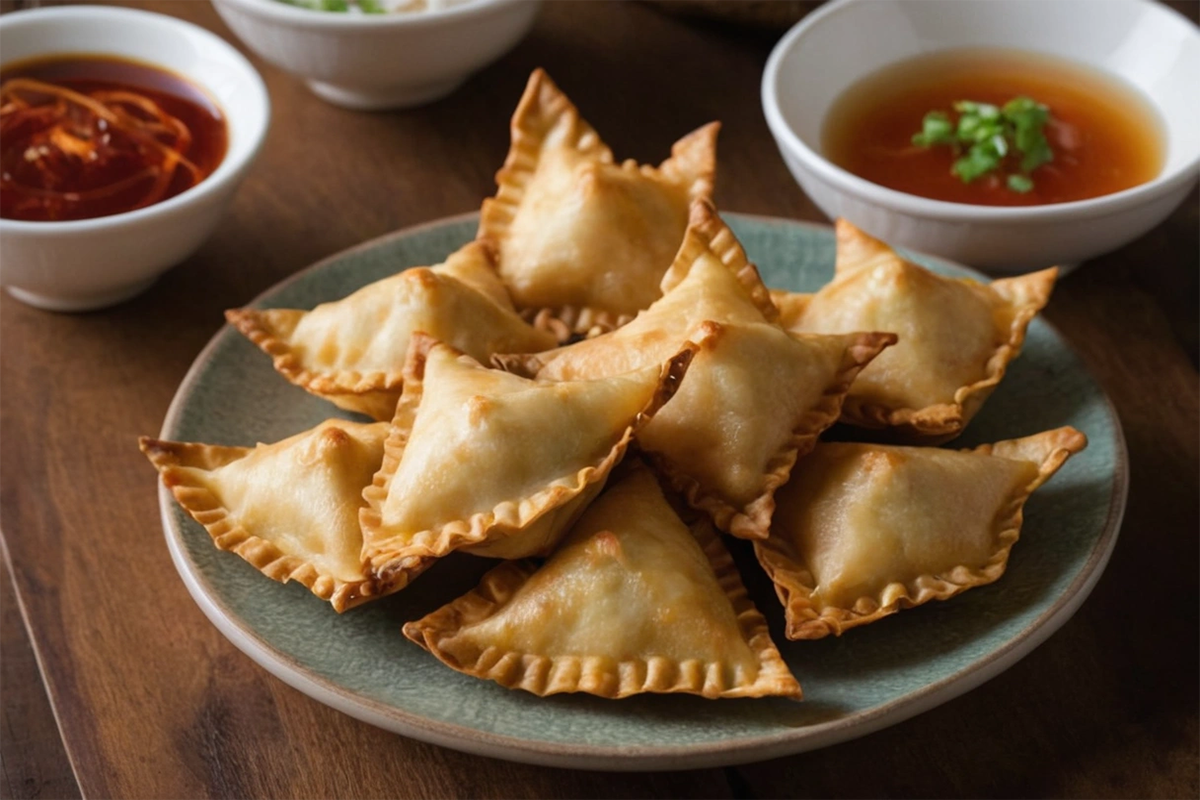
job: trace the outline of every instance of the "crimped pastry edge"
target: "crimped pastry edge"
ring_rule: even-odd
[[[939,575],[922,575],[908,582],[895,582],[887,585],[879,597],[861,596],[851,608],[818,607],[812,598],[815,588],[812,573],[795,553],[790,543],[775,536],[753,542],[758,561],[772,580],[785,611],[787,639],[820,639],[831,634],[839,636],[846,630],[933,600],[945,600],[968,589],[993,582],[1003,576],[1011,549],[1019,538],[1024,505],[1031,494],[1057,472],[1070,456],[1083,450],[1087,444],[1087,437],[1075,428],[1065,426],[1030,436],[983,445],[962,451],[1015,459],[1039,461],[1039,472],[1032,481],[1009,498],[996,516],[996,550],[985,564],[975,568],[959,565]]]
[[[561,126],[564,132],[555,144],[593,156],[598,163],[614,165],[614,156],[593,127],[584,120],[576,107],[540,66],[533,71],[510,122],[511,145],[504,163],[496,175],[497,193],[482,202],[477,240],[486,242],[498,253],[512,221],[518,212],[527,186],[537,169],[546,139],[551,131]],[[684,136],[673,144],[670,157],[657,167],[628,160],[616,165],[620,170],[687,186],[689,200],[712,197],[716,167],[716,139],[721,123],[711,122]],[[537,328],[554,334],[562,344],[575,334],[595,335],[616,329],[633,318],[634,313],[578,304],[527,307],[520,310],[523,318]]]
[[[732,232],[718,214],[712,203],[704,199],[697,199],[691,205],[688,230],[671,266],[664,275],[660,285],[664,296],[686,278],[693,264],[704,254],[711,254],[727,267],[744,290],[748,298],[769,324],[777,322],[779,313],[754,264],[749,261],[742,247]],[[497,368],[526,377],[533,377],[554,360],[553,355],[561,352],[563,347],[541,353],[517,353],[493,354],[490,362]],[[594,334],[608,332],[597,329],[589,332],[589,338]]]
[[[350,370],[323,371],[306,367],[297,356],[293,347],[287,340],[292,331],[277,327],[270,319],[277,314],[302,315],[311,312],[301,309],[258,309],[247,307],[227,310],[224,315],[230,324],[271,358],[276,371],[293,384],[346,410],[367,415],[378,421],[390,421],[403,388],[403,363],[390,370]],[[381,280],[389,280],[403,277],[420,282],[425,292],[444,290],[448,285],[461,287],[493,302],[492,297],[468,281],[463,280],[454,274],[439,274],[436,267],[413,266]],[[453,253],[439,266],[443,266],[468,247],[478,248],[491,267],[495,269],[495,253],[487,243],[473,242]],[[502,313],[515,314],[511,309],[492,302]],[[300,321],[298,316],[291,327]]]
[[[726,223],[721,219],[714,204],[706,198],[696,198],[689,209],[689,224],[683,241],[672,264],[663,276],[660,287],[664,295],[685,278],[692,265],[705,253],[711,253],[730,269],[767,322],[778,322],[779,312],[772,299],[770,291],[763,282],[756,266],[750,262],[742,246]]]
[[[675,467],[668,459],[651,451],[643,451],[674,489],[684,495],[689,505],[708,514],[718,528],[739,538],[755,540],[767,538],[771,520],[775,507],[774,496],[776,489],[786,483],[797,460],[812,450],[822,432],[838,420],[846,393],[857,374],[884,349],[898,341],[892,333],[867,332],[852,334],[811,334],[845,339],[847,343],[842,359],[834,378],[824,391],[817,405],[799,419],[791,434],[768,461],[759,495],[747,504],[736,504],[707,488],[683,469]],[[709,326],[697,341],[702,348],[709,336],[720,336],[721,325],[707,321],[702,326]]]
[[[309,561],[283,552],[277,545],[247,531],[209,488],[191,482],[190,476],[182,470],[187,460],[206,465],[209,470],[231,463],[252,452],[255,448],[233,447],[162,440],[143,436],[139,440],[139,447],[159,472],[163,482],[183,509],[207,531],[218,549],[234,552],[268,577],[281,583],[296,581],[320,598],[329,602],[338,613],[399,590],[433,563],[433,559],[417,560],[381,579],[372,575],[361,581],[345,581],[322,573]]]
[[[986,363],[984,376],[979,380],[956,389],[952,403],[936,404],[919,409],[903,408],[897,409],[848,397],[843,409],[842,421],[864,428],[887,430],[890,439],[895,441],[934,444],[945,442],[958,436],[1004,377],[1008,366],[1020,354],[1030,322],[1048,301],[1059,270],[1052,268],[1014,278],[998,280],[987,285],[1011,305],[1013,312],[1006,338],[996,349]]]
[[[395,563],[402,568],[413,558],[440,557],[455,550],[467,548],[501,537],[511,537],[523,533],[545,515],[565,505],[596,483],[604,481],[613,467],[621,461],[637,429],[646,423],[676,392],[697,348],[692,342],[685,342],[677,353],[660,366],[659,382],[651,398],[604,457],[570,475],[556,479],[540,490],[518,501],[505,501],[486,511],[405,537],[403,542],[393,543],[401,535],[391,535],[379,542],[368,543],[369,536],[380,531],[382,520],[380,510],[389,493],[391,481],[400,463],[414,419],[423,395],[423,381],[426,358],[433,347],[441,346],[462,357],[461,351],[419,332],[410,345],[404,392],[397,406],[393,427],[385,441],[384,459],[372,482],[362,493],[368,505],[360,510],[360,525],[364,532],[363,561],[370,571],[382,578],[389,575]],[[549,537],[542,553],[560,537]],[[419,537],[425,542],[418,545],[413,541]]]
[[[531,560],[506,562],[485,575],[477,588],[421,619],[404,624],[403,634],[457,671],[541,696],[565,692],[584,692],[613,700],[641,693],[688,693],[714,698],[781,696],[799,701],[803,693],[771,639],[765,618],[752,604],[731,556],[706,520],[690,526],[714,571],[719,584],[732,605],[742,637],[758,658],[760,671],[752,685],[729,687],[722,685],[720,665],[691,660],[678,665],[664,657],[613,662],[608,659],[571,656],[551,657],[490,648],[478,652],[474,664],[461,663],[441,646],[463,627],[486,619],[509,600],[539,567]]]
[[[271,311],[304,311],[297,309],[267,309],[242,308],[225,310],[226,321],[272,359],[274,369],[291,383],[346,410],[365,414],[379,421],[390,419],[401,390],[403,373],[399,370],[363,372],[348,370],[330,374],[309,369],[302,364],[287,341],[280,337],[266,321]]]

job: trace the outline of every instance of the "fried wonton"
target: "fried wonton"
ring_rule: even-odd
[[[857,377],[843,408],[842,421],[867,428],[888,429],[895,439],[930,443],[949,439],[959,434],[1004,376],[1008,364],[1019,354],[1029,323],[1048,300],[1057,275],[1055,268],[986,284],[939,276],[899,256],[894,250],[843,220],[837,221],[837,260],[834,280],[813,295],[772,293],[782,312],[781,325],[796,332],[842,333],[859,330],[881,330],[898,334],[900,342],[879,357]]]
[[[745,538],[765,538],[773,507],[772,492],[786,480],[792,465],[838,417],[844,395],[858,371],[896,337],[890,334],[859,333],[835,335],[790,334],[768,321],[777,313],[760,278],[732,233],[707,201],[696,201],[683,247],[663,280],[663,297],[621,329],[546,353],[498,358],[506,366],[545,379],[561,380],[617,374],[658,362],[689,339],[703,346],[678,397],[638,433],[638,441],[691,504],[708,512],[720,528]]]
[[[701,199],[692,205],[689,224],[682,245],[661,281],[662,296],[632,321],[615,331],[542,353],[497,356],[493,360],[518,373],[550,380],[572,380],[616,375],[657,362],[675,352],[701,322],[711,321],[723,324],[753,324],[776,320],[778,313],[754,265],[749,262],[742,247],[709,202]]]
[[[511,122],[512,144],[503,168],[497,174],[498,190],[482,207],[479,237],[494,242],[499,250],[499,271],[518,309],[558,320],[566,329],[582,333],[596,327],[611,330],[657,299],[659,281],[682,241],[691,200],[712,195],[718,123],[710,123],[675,143],[671,157],[656,168],[633,161],[616,164],[612,153],[569,100],[540,68],[533,72]]]
[[[774,508],[773,494],[787,479],[796,460],[810,451],[820,434],[838,419],[844,396],[861,369],[896,339],[893,334],[861,333],[838,335],[792,334],[766,322],[724,325],[705,321],[689,338],[701,346],[675,399],[636,435],[637,443],[692,505],[709,513],[720,528],[742,538],[765,539]]]
[[[142,437],[139,445],[161,474],[162,480],[183,508],[210,533],[217,548],[235,552],[267,576],[280,582],[297,581],[340,611],[402,588],[433,561],[416,560],[382,580],[365,572],[361,560],[362,536],[358,520],[363,488],[370,483],[383,458],[387,423],[362,424],[341,420],[329,420],[312,429],[279,442],[250,448],[164,441]]]
[[[1066,427],[966,451],[853,443],[820,443],[796,468],[788,484],[775,493],[778,504],[769,539],[754,544],[760,562],[771,577],[785,609],[788,639],[816,639],[875,621],[898,610],[949,597],[998,579],[1005,571],[1011,548],[1019,536],[1026,499],[1058,470],[1069,456],[1085,448],[1087,438],[1074,428]]]
[[[439,557],[455,549],[493,557],[517,558],[547,553],[602,487],[611,469],[620,461],[633,435],[676,391],[696,347],[688,343],[661,363],[620,376],[595,380],[554,383],[535,381],[484,367],[449,346],[419,334],[414,336],[406,369],[404,390],[386,442],[383,465],[363,494],[368,504],[359,516],[364,534],[363,557],[380,576],[414,558]]]
[[[749,600],[731,557],[707,522],[689,528],[675,513],[647,468],[634,465],[586,511],[562,545],[541,568],[531,561],[507,562],[486,575],[477,589],[422,619],[404,625],[404,634],[456,670],[543,696],[563,692],[583,692],[614,699],[645,692],[697,693],[707,698],[781,696],[800,699],[801,691],[769,636],[765,620]]]
[[[478,359],[486,359],[495,352],[528,352],[554,346],[554,337],[525,323],[515,312],[495,271],[489,247],[474,241],[452,254],[442,265],[412,268],[371,284],[338,301],[321,304],[310,311],[290,309],[241,309],[226,311],[228,321],[274,359],[274,367],[291,382],[344,408],[384,421],[391,420],[402,389],[402,372],[410,334],[420,330],[442,339]]]

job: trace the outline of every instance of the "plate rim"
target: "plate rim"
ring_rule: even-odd
[[[1071,618],[1097,584],[1115,547],[1126,506],[1129,485],[1127,445],[1120,419],[1107,393],[1057,327],[1041,319],[1097,386],[1115,432],[1113,490],[1102,533],[1073,581],[1053,604],[1011,639],[965,667],[904,696],[849,716],[772,734],[744,738],[732,743],[719,742],[673,746],[561,744],[493,733],[426,717],[355,693],[326,678],[311,674],[299,661],[275,649],[231,611],[188,558],[183,545],[183,534],[173,514],[175,502],[169,490],[159,481],[158,492],[163,531],[173,563],[191,597],[212,624],[238,649],[280,680],[313,699],[368,724],[418,740],[477,755],[543,766],[611,771],[651,771],[730,766],[775,758],[825,747],[866,735],[899,723],[971,691],[1001,673],[1034,650]],[[334,253],[266,288],[246,305],[253,306],[308,275],[362,251],[372,250],[394,240],[477,218],[479,212],[466,212],[402,228]],[[214,334],[192,362],[169,405],[158,437],[167,439],[178,424],[185,401],[218,346],[237,333],[226,323]],[[831,225],[768,215],[722,212],[723,217],[797,226],[827,233]],[[925,259],[950,265],[984,281],[991,280],[976,270],[936,256],[914,253]]]

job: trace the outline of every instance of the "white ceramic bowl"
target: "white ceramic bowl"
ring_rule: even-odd
[[[0,17],[0,63],[7,64],[34,57],[62,54],[103,54],[121,56],[153,64],[183,76],[209,93],[224,113],[229,133],[225,157],[214,172],[194,187],[163,202],[129,212],[78,221],[35,222],[0,219],[0,282],[12,296],[34,306],[57,311],[80,311],[110,306],[144,291],[163,272],[185,259],[211,234],[261,146],[269,121],[269,99],[260,77],[246,59],[224,40],[190,23],[159,14],[117,7],[65,6],[15,12]]]
[[[993,2],[933,0],[839,0],[810,14],[779,41],[767,63],[762,82],[762,100],[767,121],[788,166],[807,195],[830,217],[844,217],[881,239],[997,273],[1016,272],[1057,264],[1069,265],[1118,248],[1160,223],[1182,200],[1196,180],[1200,161],[1200,98],[1195,91],[1200,70],[1200,33],[1192,23],[1163,5],[1147,0],[1008,0]],[[1057,55],[1116,75],[1143,92],[1163,120],[1166,139],[1166,163],[1156,180],[1119,192],[1083,201],[1027,207],[988,207],[931,200],[882,187],[847,172],[822,157],[820,136],[824,119],[834,100],[855,81],[894,62],[929,52],[966,47],[1001,47]]]
[[[292,6],[276,0],[212,0],[220,16],[246,45],[275,66],[301,76],[319,97],[337,105],[357,110],[409,107],[429,102],[449,94],[472,74],[507,52],[523,37],[532,24],[539,7],[538,0],[477,0],[434,10],[373,15],[320,11]]]

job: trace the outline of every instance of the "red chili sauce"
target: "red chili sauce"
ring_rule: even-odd
[[[80,220],[123,213],[155,204],[184,192],[211,174],[223,160],[227,145],[226,121],[218,105],[204,92],[181,77],[151,65],[106,56],[74,55],[23,61],[5,66],[0,73],[0,218],[34,221]]]

